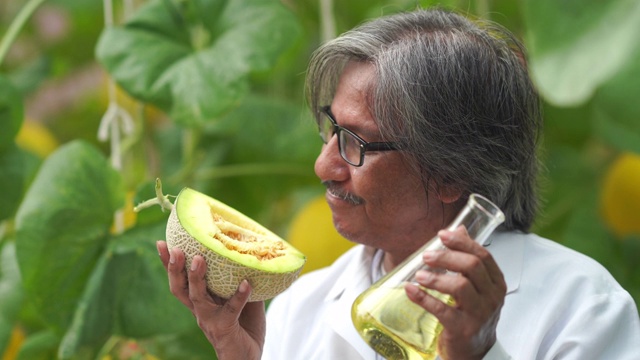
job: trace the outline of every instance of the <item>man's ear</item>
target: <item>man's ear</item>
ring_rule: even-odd
[[[463,193],[464,192],[457,187],[452,185],[439,185],[436,193],[438,197],[442,202],[446,204],[450,204],[454,203],[459,200]]]
[[[428,186],[432,193],[436,194],[437,198],[444,204],[454,204],[463,196],[464,192],[460,187],[452,183],[449,183],[445,180],[438,180],[434,178],[429,176],[429,174],[423,173],[423,179],[427,178],[426,179]]]

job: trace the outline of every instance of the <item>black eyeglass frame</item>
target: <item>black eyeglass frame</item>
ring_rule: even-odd
[[[401,148],[398,142],[368,142],[352,131],[342,126],[338,125],[331,111],[331,107],[327,105],[319,108],[319,112],[325,114],[329,119],[333,127],[333,135],[337,135],[339,152],[342,158],[349,164],[356,167],[363,166],[365,154],[368,151],[394,151],[402,149]],[[345,151],[343,151],[340,134],[341,130],[350,135],[358,141],[359,145],[359,163],[354,163],[347,158]],[[320,136],[324,144],[328,144],[329,139],[324,139],[322,129],[318,120],[317,123]]]

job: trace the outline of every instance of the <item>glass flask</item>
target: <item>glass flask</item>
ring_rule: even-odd
[[[421,269],[430,269],[422,260],[424,251],[442,250],[446,249],[437,234],[402,263],[375,283],[355,300],[352,309],[352,319],[355,327],[364,340],[378,353],[387,359],[435,359],[437,355],[437,339],[443,327],[436,318],[407,297],[404,287],[407,282],[415,282],[415,273]],[[496,227],[504,221],[504,215],[498,207],[481,195],[472,194],[465,206],[447,229],[454,230],[461,225],[465,226],[470,237],[482,245]],[[452,296],[421,287],[424,291],[450,305],[453,304]],[[441,272],[447,270],[431,269],[431,271]]]

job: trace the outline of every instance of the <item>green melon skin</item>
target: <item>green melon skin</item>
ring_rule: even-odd
[[[169,250],[176,246],[185,253],[186,269],[190,268],[194,255],[202,255],[207,263],[206,281],[208,290],[221,298],[228,299],[234,294],[243,279],[247,279],[253,288],[249,301],[262,301],[270,299],[288,288],[298,276],[306,260],[303,254],[278,236],[247,216],[219,201],[190,188],[183,188],[176,199],[166,227],[166,240]],[[214,223],[212,212],[221,216],[226,220],[243,228],[250,230],[274,241],[282,242],[284,246],[283,255],[269,260],[260,260],[255,256],[228,249],[223,243],[212,236],[220,230]]]

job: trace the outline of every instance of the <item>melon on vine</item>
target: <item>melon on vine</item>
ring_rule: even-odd
[[[236,291],[240,283],[246,278],[253,288],[249,301],[263,301],[274,297],[289,287],[298,276],[306,260],[305,256],[287,242],[257,222],[233,208],[211,197],[190,188],[183,188],[172,205],[159,189],[159,180],[156,184],[159,202],[166,208],[170,207],[171,211],[166,228],[166,240],[169,250],[176,246],[184,252],[186,261],[185,267],[190,268],[193,256],[202,255],[207,264],[206,279],[208,291],[223,298],[230,298]]]

